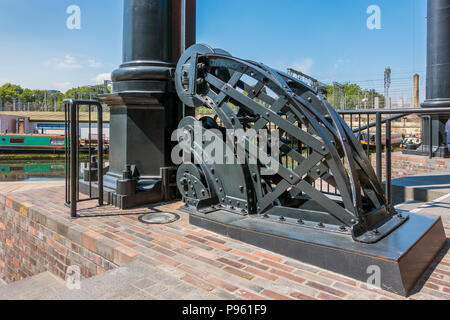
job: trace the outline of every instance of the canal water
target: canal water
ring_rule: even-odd
[[[36,161],[30,160],[24,161],[17,160],[13,161],[0,162],[0,181],[55,181],[64,180],[65,165],[64,160],[52,161]]]
[[[59,159],[54,161],[50,160],[39,160],[27,159],[29,160],[0,161],[0,182],[11,181],[9,182],[24,181],[63,181],[65,178],[65,171],[66,167],[64,159]],[[85,167],[87,167],[87,163],[82,161],[80,162],[80,177]],[[104,164],[109,166],[109,161]]]

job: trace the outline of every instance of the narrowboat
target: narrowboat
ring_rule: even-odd
[[[55,135],[33,134],[0,134],[0,151],[13,152],[17,153],[26,152],[54,153],[64,153],[67,140],[64,135]]]
[[[49,153],[53,154],[65,152],[65,148],[68,143],[69,139],[62,135],[32,134],[0,134],[0,152],[7,153]],[[91,140],[91,144],[89,147],[89,142],[86,138],[79,141],[80,153],[88,153],[90,148],[92,153],[97,150],[97,140]],[[108,146],[104,145],[104,152],[108,151]]]
[[[376,149],[376,139],[375,135],[371,135],[368,139],[368,137],[367,133],[360,133],[362,134],[357,133],[355,137],[359,138],[361,144],[365,149],[369,148],[369,150],[373,150]],[[402,141],[402,135],[397,133],[393,133],[392,135],[391,133],[391,145],[393,146],[397,146],[401,145]],[[382,133],[382,146],[384,147],[386,144],[386,135]]]

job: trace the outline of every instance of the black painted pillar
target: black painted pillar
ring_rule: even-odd
[[[160,201],[161,168],[172,166],[171,159],[172,144],[171,136],[182,117],[182,106],[175,92],[172,77],[177,61],[184,49],[195,43],[196,17],[196,0],[124,0],[123,57],[123,64],[112,73],[112,93],[102,96],[103,101],[109,105],[111,111],[110,134],[110,167],[105,179],[105,187],[114,192],[118,187],[118,183],[123,184],[123,171],[126,166],[131,166],[133,180],[137,181],[136,195],[128,194],[125,200],[115,200],[116,204],[121,207]],[[119,190],[130,190],[120,185]],[[124,174],[129,180],[130,173]]]
[[[427,72],[426,101],[422,104],[422,108],[450,107],[450,0],[428,0],[428,13],[427,17],[428,21],[427,62]],[[447,141],[446,125],[450,118],[450,114],[435,114],[427,116],[423,116],[423,128],[424,130],[422,136],[423,144],[416,152],[427,155],[430,154],[430,148],[434,157],[450,157]],[[430,140],[432,142],[430,147]]]

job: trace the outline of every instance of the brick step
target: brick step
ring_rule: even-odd
[[[50,292],[54,292],[59,289],[65,287],[65,282],[55,276],[49,272],[45,272],[38,275],[18,281],[8,284],[0,285],[0,300],[33,300],[38,298],[41,296]]]
[[[412,201],[425,202],[430,202],[450,194],[450,172],[446,171],[442,172],[439,172],[422,175],[412,176],[393,180],[392,184],[393,198],[394,205],[395,204]]]
[[[39,300],[137,300],[178,299],[216,299],[218,298],[167,274],[141,261],[137,260],[127,265],[108,271],[100,275],[81,281],[80,288],[71,290],[65,287],[53,292],[41,296]]]

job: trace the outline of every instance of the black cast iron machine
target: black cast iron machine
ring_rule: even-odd
[[[184,162],[179,168],[177,178],[178,187],[185,200],[191,223],[264,248],[366,281],[371,266],[379,266],[383,274],[382,287],[406,295],[445,241],[441,220],[423,217],[396,210],[386,199],[381,182],[377,178],[370,161],[354,133],[320,93],[292,76],[263,64],[237,58],[222,50],[198,43],[187,50],[178,63],[175,76],[177,93],[184,104],[192,108],[208,107],[215,116],[201,118],[187,117],[180,122],[178,136]],[[274,147],[274,139],[279,152],[276,157],[269,156],[270,162],[257,160],[257,155]],[[261,130],[268,131],[266,140],[254,135]],[[323,191],[323,185],[332,188],[333,192]],[[276,137],[271,134],[275,127],[277,131]]]
[[[112,92],[101,97],[111,108],[111,138],[110,167],[105,177],[104,199],[122,209],[174,199],[171,184],[177,185],[186,206],[192,224],[265,249],[366,282],[376,269],[380,287],[406,296],[443,246],[446,240],[441,217],[427,217],[396,210],[385,198],[383,189],[360,143],[352,131],[321,94],[301,81],[263,64],[237,58],[222,50],[199,44],[192,46],[179,58],[186,44],[195,43],[195,0],[178,1],[158,0],[126,0],[124,20],[124,63],[113,74]],[[171,158],[172,143],[170,138],[178,123],[177,146],[183,155],[177,169]],[[209,108],[214,117],[197,118],[190,116],[199,107]],[[260,133],[264,131],[268,133],[264,139]],[[176,171],[176,180],[171,178]]]

